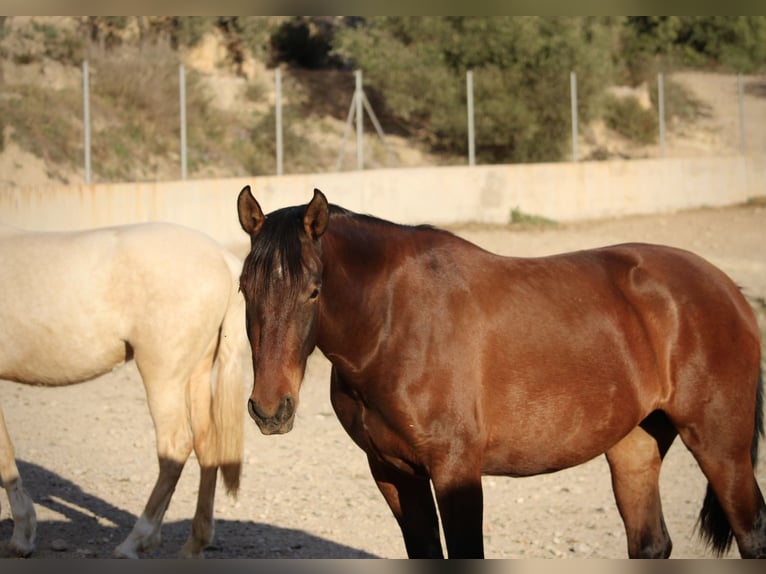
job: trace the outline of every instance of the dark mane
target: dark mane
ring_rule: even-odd
[[[452,232],[427,224],[409,225],[397,223],[367,214],[362,214],[351,211],[338,205],[330,204],[330,216],[343,216],[365,223],[377,225],[388,226],[403,229],[418,231],[434,231],[452,236]]]
[[[240,283],[241,290],[254,296],[265,295],[273,288],[292,290],[298,287],[302,269],[300,235],[303,229],[303,216],[306,206],[295,206],[280,209],[269,214],[250,251],[244,262]],[[428,225],[411,226],[399,224],[370,215],[360,214],[334,204],[329,204],[330,223],[334,219],[339,218],[365,226],[380,226],[412,231],[433,231],[450,235],[450,232]],[[278,273],[278,269],[282,269],[282,279]]]
[[[295,206],[278,210],[269,214],[256,239],[252,242],[251,249],[243,264],[243,271],[240,278],[240,288],[243,292],[254,296],[265,295],[277,285],[278,277],[277,271],[281,268],[285,283],[283,287],[294,289],[297,284],[296,279],[301,275],[302,267],[300,237],[305,206]]]

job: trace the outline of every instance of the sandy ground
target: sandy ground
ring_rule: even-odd
[[[71,387],[51,389],[0,381],[0,397],[26,485],[35,500],[39,521],[37,558],[105,558],[128,533],[145,502],[156,475],[153,432],[140,379],[132,362],[99,379]],[[289,435],[264,437],[250,421],[246,430],[246,461],[240,495],[236,501],[218,492],[216,538],[207,558],[401,558],[406,556],[396,523],[370,477],[363,452],[355,446],[340,427],[329,404],[328,363],[316,354],[310,361],[295,428]],[[606,462],[602,456],[584,465],[553,474],[521,479],[485,477],[485,545],[488,558],[625,558],[626,538],[613,500]],[[766,206],[748,206],[528,229],[462,227],[455,232],[498,253],[531,256],[632,240],[644,240],[681,246],[702,254],[730,274],[752,298],[766,298]],[[696,537],[694,526],[702,501],[706,481],[679,439],[667,455],[661,479],[664,513],[674,544],[673,558],[705,558],[713,556]],[[149,557],[174,557],[187,536],[194,505],[198,472],[195,460],[189,461],[167,513],[162,546]],[[7,544],[12,528],[6,497],[0,494],[0,556],[7,556]],[[762,450],[757,480],[766,492],[766,449]]]

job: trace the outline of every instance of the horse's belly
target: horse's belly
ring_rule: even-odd
[[[126,361],[129,355],[129,350],[125,343],[107,332],[91,333],[81,333],[74,330],[55,334],[30,331],[25,333],[15,332],[12,341],[5,341],[0,352],[0,378],[31,384],[50,385],[65,385],[85,381],[110,371]]]
[[[530,476],[553,472],[582,464],[605,452],[615,441],[608,443],[600,441],[594,441],[587,445],[571,450],[566,450],[546,444],[528,444],[526,448],[520,448],[518,444],[506,448],[496,447],[487,451],[482,468],[483,474],[513,476]]]
[[[639,405],[616,404],[608,401],[597,403],[571,403],[565,408],[555,409],[542,413],[537,413],[534,408],[519,409],[514,416],[492,426],[486,448],[483,466],[484,473],[517,476],[528,476],[560,470],[584,463],[603,453],[625,436],[647,415]]]

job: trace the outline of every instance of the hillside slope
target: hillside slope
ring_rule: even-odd
[[[183,61],[188,71],[187,121],[189,134],[189,177],[197,179],[274,173],[274,72],[247,54],[236,66],[231,63],[224,36],[211,32],[193,49],[178,53],[156,49],[127,47],[109,54],[86,44],[82,52],[90,61],[92,93],[92,126],[93,183],[180,179],[180,150],[178,134],[178,60]],[[6,116],[0,123],[4,135],[0,153],[0,187],[76,184],[85,182],[82,125],[82,72],[76,52],[62,54],[62,46],[72,45],[79,31],[74,17],[12,17],[5,25],[6,32],[0,40],[0,109]],[[283,96],[285,136],[284,173],[314,172],[356,169],[356,140],[346,121],[354,89],[351,71],[313,71],[283,70]],[[702,112],[694,121],[672,118],[667,124],[665,157],[729,155],[739,153],[740,140],[737,77],[730,75],[686,71],[674,73],[665,80],[684,87]],[[366,117],[365,168],[464,164],[467,158],[446,156],[430,152],[423,144],[387,128],[384,142]],[[639,158],[659,156],[659,144],[638,145],[606,127],[603,120],[580,126],[578,146],[579,159]],[[746,77],[744,96],[747,153],[766,153],[766,77]],[[637,89],[609,88],[615,93],[626,93],[650,106],[649,88],[645,85]],[[134,117],[119,114],[130,98],[141,98]],[[14,122],[22,112],[25,121]]]

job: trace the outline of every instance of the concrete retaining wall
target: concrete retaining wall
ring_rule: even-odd
[[[307,203],[315,186],[322,190],[330,201],[350,209],[403,223],[428,223],[439,225],[470,221],[490,223],[507,223],[512,209],[561,221],[566,221],[668,211],[679,209],[735,204],[766,193],[766,156],[715,158],[669,159],[509,165],[405,168],[317,174],[148,183],[105,184],[58,187],[0,189],[0,222],[35,230],[75,229],[154,220],[172,221],[197,228],[230,246],[245,240],[236,216],[236,196],[244,185],[250,185],[265,212],[289,205]]]

